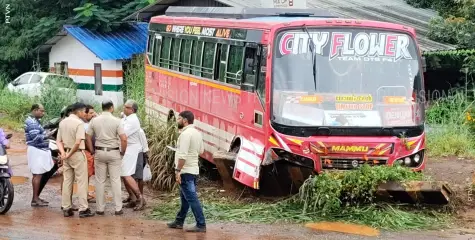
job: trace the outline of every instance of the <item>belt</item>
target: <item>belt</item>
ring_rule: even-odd
[[[96,145],[95,149],[97,150],[106,151],[110,151],[119,150],[119,147],[113,148],[101,147],[97,147]]]
[[[72,148],[65,148],[65,151],[68,152],[72,150]],[[83,149],[79,149],[75,152],[81,152],[82,150]]]

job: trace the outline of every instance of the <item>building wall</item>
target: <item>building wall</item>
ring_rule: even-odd
[[[92,100],[100,102],[104,99],[107,98],[112,100],[117,107],[123,104],[123,94],[121,90],[123,83],[123,78],[122,61],[110,60],[106,60],[104,61],[95,56],[90,50],[72,36],[67,35],[53,46],[49,54],[49,65],[51,70],[54,71],[55,64],[63,61],[68,63],[68,74],[78,85],[78,97],[85,102],[89,102]],[[102,95],[96,95],[94,89],[94,84],[95,80],[94,75],[94,66],[95,62],[101,64],[102,72],[102,77],[103,91]]]

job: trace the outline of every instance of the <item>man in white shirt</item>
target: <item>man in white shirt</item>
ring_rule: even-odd
[[[194,120],[194,116],[192,112],[188,111],[182,111],[177,119],[178,128],[182,130],[177,141],[177,149],[175,153],[175,166],[176,180],[180,187],[181,206],[179,211],[176,216],[175,221],[171,222],[167,224],[169,228],[182,229],[188,212],[190,207],[195,217],[196,225],[192,228],[186,230],[189,232],[206,232],[206,225],[201,204],[196,193],[196,184],[199,173],[199,155],[203,154],[204,148],[201,132],[195,128],[193,124]]]
[[[142,210],[145,205],[145,201],[136,181],[133,176],[136,172],[137,162],[139,155],[142,151],[142,146],[140,138],[140,131],[141,129],[140,122],[136,114],[138,108],[138,104],[133,100],[127,100],[124,106],[124,110],[125,118],[122,119],[123,128],[125,133],[127,136],[127,146],[126,151],[123,157],[122,166],[122,176],[125,186],[131,195],[135,195],[136,201],[132,201],[125,207],[135,207],[134,209],[135,211]]]

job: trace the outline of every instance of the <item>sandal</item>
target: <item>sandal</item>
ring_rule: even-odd
[[[49,202],[44,200],[44,199],[39,198],[40,201],[44,203],[49,204]]]
[[[126,199],[121,202],[123,203],[127,203],[131,202],[131,198],[129,197],[127,198]]]
[[[142,197],[141,199],[137,201],[137,206],[132,210],[137,211],[139,211],[144,209],[146,204],[145,201],[144,197],[143,199]]]
[[[136,202],[133,202],[131,201],[125,205],[125,208],[132,208],[136,207]]]
[[[31,207],[44,207],[48,206],[48,203],[42,202],[41,200],[39,201],[32,201],[31,203]]]

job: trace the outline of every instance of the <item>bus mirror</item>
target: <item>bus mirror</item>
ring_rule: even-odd
[[[422,68],[424,73],[427,72],[427,62],[425,57],[423,55],[422,60]]]

